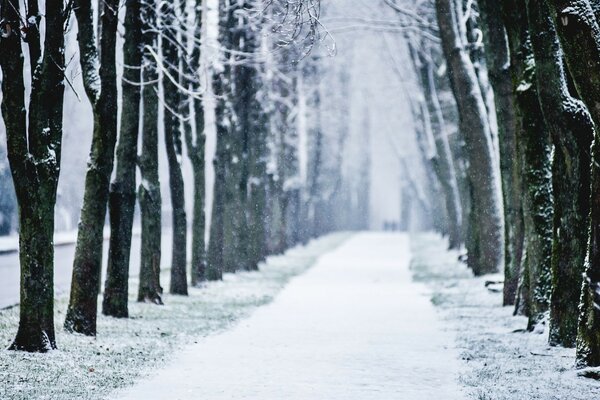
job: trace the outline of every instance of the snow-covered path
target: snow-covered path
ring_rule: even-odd
[[[154,375],[120,394],[122,399],[194,399],[327,400],[390,399],[415,400],[442,399],[449,400],[465,398],[456,379],[460,365],[452,334],[443,329],[424,287],[411,281],[409,266],[410,256],[408,239],[405,235],[382,233],[362,233],[353,237],[335,250],[321,257],[315,266],[305,274],[294,279],[271,304],[260,309],[229,331],[204,339],[177,355],[171,363]]]

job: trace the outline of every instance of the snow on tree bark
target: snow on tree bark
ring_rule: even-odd
[[[78,0],[74,7],[79,29],[78,37],[81,65],[86,93],[91,103],[94,116],[92,146],[86,176],[84,198],[78,230],[69,304],[64,324],[65,330],[92,336],[96,334],[97,300],[100,284],[103,242],[103,230],[106,214],[117,133],[116,36],[118,21],[118,0],[111,0],[102,4],[100,20],[100,56],[96,50],[95,35],[93,21],[93,8],[90,0]]]
[[[142,92],[143,119],[142,138],[142,147],[139,162],[142,180],[138,190],[141,213],[142,228],[141,239],[141,259],[138,301],[158,304],[162,304],[162,289],[160,283],[161,243],[161,210],[162,206],[158,168],[158,110],[159,106],[158,91],[158,84],[159,76],[157,68],[157,61],[154,56],[158,47],[157,20],[157,3],[152,1],[142,4],[143,40],[144,46],[142,75],[144,84]]]
[[[442,45],[447,62],[460,117],[460,127],[465,139],[470,195],[470,211],[467,246],[469,254],[468,263],[476,275],[499,271],[502,254],[502,223],[495,179],[494,160],[492,154],[491,134],[485,106],[476,74],[471,61],[464,48],[463,34],[459,22],[461,16],[456,8],[456,3],[451,0],[436,0],[436,10]]]
[[[586,105],[596,126],[600,126],[600,29],[597,18],[589,1],[585,0],[547,0],[558,34],[570,75],[573,79],[578,94]],[[600,280],[600,172],[598,161],[600,157],[600,138],[596,130],[592,152],[591,174],[590,231],[589,244],[582,289],[576,347],[577,351],[576,365],[581,368],[591,366],[600,366],[600,298],[599,294]]]
[[[548,309],[550,290],[550,271],[552,240],[552,222],[551,147],[550,136],[542,115],[536,84],[535,63],[532,52],[527,17],[522,11],[526,9],[525,0],[516,0],[504,2],[503,13],[511,55],[511,69],[513,76],[513,84],[516,101],[518,122],[517,131],[517,145],[523,189],[522,196],[523,222],[523,251],[517,297],[515,307],[516,313],[528,315],[528,328],[533,329],[536,324],[542,321],[544,314]]]
[[[111,232],[109,246],[107,274],[105,282],[102,312],[106,315],[119,318],[128,318],[128,283],[132,233],[136,196],[136,169],[138,140],[140,121],[142,42],[141,9],[139,0],[127,0],[125,4],[126,8],[124,27],[125,27],[123,55],[124,66],[122,83],[122,104],[120,132],[116,152],[117,157],[115,178],[110,187],[109,200],[109,211]]]
[[[169,185],[171,198],[172,220],[172,251],[170,289],[171,294],[188,295],[187,280],[187,218],[185,209],[184,184],[181,166],[182,154],[182,122],[178,113],[180,104],[182,100],[178,88],[180,80],[179,65],[180,59],[186,55],[177,45],[182,42],[178,40],[177,25],[177,9],[180,5],[176,0],[168,3],[162,3],[160,14],[162,18],[162,54],[164,65],[168,72],[162,74],[163,94],[164,98],[163,115],[165,142],[169,171]]]
[[[528,14],[536,66],[537,87],[543,114],[554,143],[553,172],[554,218],[552,259],[552,289],[550,305],[549,341],[551,345],[560,345],[566,347],[575,347],[578,319],[577,319],[588,236],[588,226],[590,191],[590,151],[594,130],[591,118],[584,104],[569,93],[562,52],[546,0],[528,0]]]
[[[493,89],[498,123],[498,136],[500,159],[500,166],[504,211],[504,276],[503,305],[514,305],[516,296],[522,253],[523,229],[521,195],[521,179],[517,154],[516,136],[517,121],[511,71],[509,50],[505,27],[502,18],[502,5],[500,1],[494,0],[477,0],[482,19],[481,27],[483,32],[483,39],[490,80]]]
[[[6,126],[8,155],[19,208],[20,235],[19,240],[19,254],[21,267],[19,325],[16,337],[9,349],[36,352],[45,352],[56,348],[53,307],[54,210],[60,167],[64,86],[64,6],[62,1],[47,1],[45,11],[45,32],[43,53],[35,53],[32,49],[41,49],[41,40],[37,34],[28,37],[30,49],[30,67],[32,72],[32,82],[28,114],[25,105],[25,88],[23,78],[23,53],[21,45],[20,4],[13,0],[2,0],[0,7],[3,12],[2,28],[3,36],[0,40],[0,67],[2,71],[2,115]]]

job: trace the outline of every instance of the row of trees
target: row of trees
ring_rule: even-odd
[[[438,0],[424,1],[414,6],[399,1],[385,0],[398,13],[410,51],[410,56],[422,94],[413,107],[415,119],[422,122],[416,134],[431,137],[434,147],[427,157],[433,186],[443,195],[443,232],[448,233],[452,249],[465,242],[468,253],[468,264],[476,275],[495,272],[504,267],[504,305],[515,306],[515,314],[527,316],[530,331],[539,323],[548,323],[550,345],[577,347],[577,367],[600,366],[600,319],[599,308],[600,260],[598,252],[600,174],[598,168],[599,149],[598,145],[600,62],[600,2],[593,0]],[[455,121],[458,126],[456,134],[450,134]]]
[[[324,145],[332,136],[324,132],[320,115],[320,51],[310,52],[319,40],[318,21],[320,10],[318,1],[269,1],[251,0],[220,2],[214,19],[202,0],[163,2],[148,0],[109,0],[97,3],[90,0],[45,0],[42,13],[36,1],[0,0],[0,66],[2,70],[2,113],[6,127],[8,155],[19,207],[21,282],[20,322],[16,338],[10,349],[42,352],[55,348],[53,274],[54,207],[60,170],[64,86],[74,87],[65,74],[65,33],[76,21],[81,77],[93,114],[91,147],[77,239],[69,304],[64,324],[65,330],[95,336],[101,280],[105,220],[110,222],[108,264],[101,313],[118,318],[128,317],[128,284],[132,233],[136,199],[141,213],[141,261],[137,301],[162,304],[161,269],[161,195],[158,169],[159,134],[163,132],[168,164],[173,236],[169,293],[187,296],[188,282],[197,287],[208,281],[221,279],[224,272],[256,269],[263,258],[328,231],[341,228],[365,228],[368,221],[368,195],[343,179],[342,171],[326,162],[331,152]],[[193,168],[193,213],[190,224],[186,212],[182,163],[186,154]],[[214,161],[206,152],[207,115],[214,113],[217,146]],[[25,59],[31,70],[31,95],[26,102],[27,82],[23,77]],[[205,166],[214,164],[214,188],[206,186]],[[188,224],[191,228],[191,261],[187,258]],[[117,46],[121,22],[124,29],[122,49]],[[210,191],[213,201],[207,218],[206,200]],[[343,129],[333,135],[343,148]],[[359,180],[368,182],[368,162]],[[122,5],[125,9],[123,23],[118,18]],[[117,66],[122,52],[123,74]],[[342,198],[349,207],[341,210]],[[120,97],[116,85],[121,82]]]

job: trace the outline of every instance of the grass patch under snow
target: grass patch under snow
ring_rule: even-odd
[[[411,270],[415,280],[423,282],[433,289],[432,301],[441,312],[450,329],[456,332],[457,344],[466,365],[459,379],[469,392],[469,398],[481,400],[577,400],[600,399],[600,383],[594,380],[578,377],[574,369],[575,350],[558,347],[550,347],[547,343],[547,334],[523,332],[527,324],[526,318],[512,316],[513,307],[502,307],[502,293],[489,291],[485,286],[486,280],[503,281],[503,276],[499,274],[475,278],[469,269],[458,260],[459,252],[446,250],[447,242],[434,234],[422,234],[411,237],[411,249],[413,256]]]
[[[130,319],[114,319],[100,315],[98,319],[98,336],[93,338],[65,333],[62,327],[68,300],[66,296],[58,297],[55,304],[55,318],[58,350],[45,354],[32,354],[2,350],[0,354],[0,400],[65,399],[104,399],[115,389],[131,385],[141,376],[161,367],[178,348],[195,342],[202,337],[220,332],[248,315],[259,306],[269,303],[290,279],[308,269],[320,255],[338,246],[349,237],[350,233],[337,233],[312,241],[307,245],[291,249],[281,256],[273,256],[260,265],[260,271],[225,274],[223,282],[212,282],[201,288],[191,288],[189,297],[164,295],[165,306],[137,303],[134,298],[137,291],[137,279],[130,279]],[[6,348],[14,337],[18,323],[18,307],[0,311],[0,346]],[[164,271],[162,277],[163,287],[168,288],[168,271]]]

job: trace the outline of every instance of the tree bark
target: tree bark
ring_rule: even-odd
[[[510,58],[506,31],[502,18],[502,3],[496,0],[478,0],[479,9],[481,14],[484,45],[490,80],[493,89],[498,123],[498,136],[500,159],[500,165],[504,212],[504,276],[503,305],[514,305],[516,296],[522,253],[523,229],[521,197],[521,179],[518,162],[516,137],[517,121],[510,63]]]
[[[37,51],[42,48],[37,25],[40,15],[26,21],[33,34],[26,37],[30,48],[30,65],[32,73],[32,82],[28,116],[25,106],[25,88],[23,78],[23,56],[20,31],[19,2],[12,0],[2,0],[0,7],[3,11],[2,30],[3,36],[0,40],[0,66],[3,75],[2,86],[2,115],[6,126],[8,155],[19,208],[19,221],[20,225],[19,252],[21,272],[20,287],[20,312],[19,325],[16,337],[9,349],[36,352],[45,352],[56,348],[53,307],[54,210],[60,166],[64,88],[64,7],[62,1],[47,1],[45,11],[45,33],[43,53]]]
[[[116,42],[118,1],[112,0],[102,3],[99,71],[97,70],[98,62],[93,24],[93,11],[91,0],[77,0],[75,8],[79,31],[78,38],[85,90],[92,105],[94,120],[92,146],[86,176],[84,198],[79,224],[72,279],[69,305],[64,325],[66,330],[92,336],[96,335],[97,300],[102,267],[103,229],[105,223],[111,173],[112,173],[117,132]]]
[[[187,295],[187,220],[185,207],[184,181],[181,167],[182,151],[182,122],[178,114],[181,97],[178,86],[180,80],[179,67],[180,58],[184,56],[183,52],[178,47],[178,40],[176,26],[176,8],[179,4],[175,1],[168,3],[163,3],[161,13],[163,18],[162,41],[162,54],[167,68],[169,72],[162,75],[164,103],[163,112],[165,141],[169,173],[169,182],[172,211],[172,249],[170,293],[178,295]]]
[[[468,167],[467,171],[470,183],[470,215],[469,234],[471,238],[466,242],[469,254],[468,263],[477,276],[498,271],[502,255],[502,225],[495,176],[491,137],[485,106],[476,74],[470,59],[464,48],[463,35],[457,21],[460,17],[452,0],[436,0],[436,10],[444,54],[448,63],[452,84],[460,115],[460,126],[465,139]]]
[[[124,55],[124,67],[122,83],[122,107],[119,140],[116,151],[117,160],[115,178],[110,187],[109,202],[109,212],[111,231],[109,247],[107,274],[104,291],[103,308],[103,314],[119,318],[128,318],[128,283],[132,233],[136,196],[136,170],[138,139],[140,124],[140,118],[142,47],[142,31],[141,8],[139,0],[126,0]]]
[[[579,95],[587,107],[596,126],[600,126],[600,28],[593,9],[587,0],[548,0],[551,10],[552,17],[556,27],[569,71]],[[600,299],[597,291],[600,286],[600,168],[598,162],[600,158],[600,138],[596,129],[592,151],[591,175],[590,228],[589,244],[581,299],[577,338],[577,357],[576,364],[578,368],[600,366]]]
[[[413,61],[418,69],[420,80],[429,114],[431,129],[435,145],[435,156],[430,160],[441,187],[444,196],[448,230],[449,249],[459,249],[462,243],[462,212],[455,169],[446,130],[446,123],[444,119],[439,101],[434,74],[434,67],[430,48],[426,56],[418,54],[413,50],[413,58],[419,58]]]
[[[552,259],[552,288],[550,308],[549,341],[551,345],[560,345],[566,347],[575,347],[578,319],[577,319],[588,236],[588,226],[590,191],[590,151],[594,130],[591,118],[584,104],[569,93],[562,52],[546,0],[528,0],[528,12],[530,28],[532,32],[532,45],[535,58],[538,93],[542,111],[554,143],[553,174],[554,217]]]
[[[226,97],[231,84],[230,65],[226,61],[221,69],[215,71],[212,79],[213,91],[216,98],[215,114],[217,139],[215,156],[213,162],[215,174],[210,230],[207,257],[206,280],[221,280],[224,268],[225,225],[225,204],[227,193],[226,180],[227,176],[226,164],[229,156],[228,143],[230,139],[232,119],[231,109]],[[230,32],[231,20],[230,10],[225,2],[219,2],[219,43],[224,47],[229,49],[231,42]]]
[[[149,49],[156,51],[157,47],[156,2],[151,1],[143,6],[142,10],[143,30],[143,41],[145,45],[142,74],[144,84],[142,93],[143,111],[142,150],[139,162],[142,178],[138,191],[140,204],[142,225],[141,244],[141,257],[140,278],[138,294],[138,301],[162,305],[160,279],[161,245],[161,210],[162,206],[158,168],[158,79],[157,62]]]

